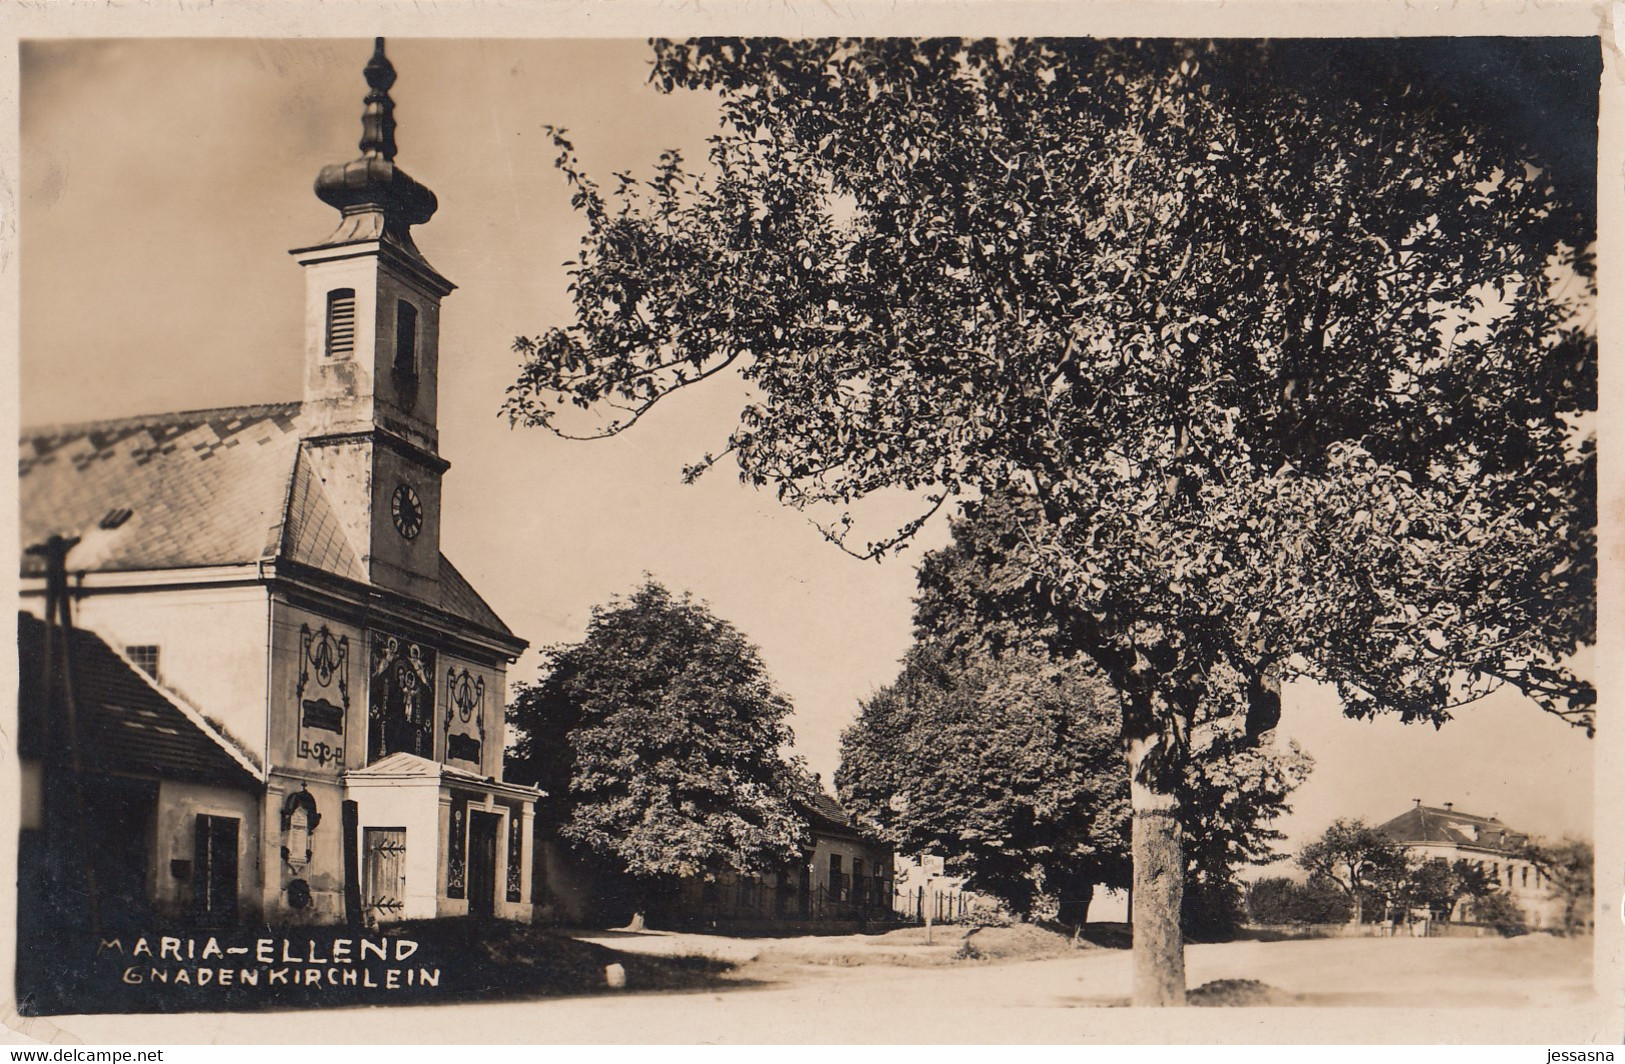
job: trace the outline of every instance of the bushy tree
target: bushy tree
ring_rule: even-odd
[[[1504,937],[1515,937],[1528,932],[1526,914],[1514,899],[1504,892],[1493,890],[1473,901],[1473,917],[1477,923],[1490,927]]]
[[[1451,862],[1441,858],[1411,859],[1399,892],[1399,903],[1407,908],[1427,908],[1436,918],[1447,919],[1459,901],[1466,899],[1483,899],[1496,890],[1495,882],[1479,863],[1461,859]]]
[[[968,888],[996,896],[1018,914],[1029,917],[1042,895],[1057,900],[1061,922],[1083,924],[1095,885],[1126,887],[1129,874],[1126,833],[1129,794],[1117,742],[1117,716],[1110,691],[1082,664],[1058,665],[1043,657],[1019,651],[964,664],[927,645],[911,650],[898,679],[863,701],[857,721],[843,732],[836,784],[843,802],[878,826],[903,853],[930,852],[945,855],[953,872],[967,876]]]
[[[629,595],[593,609],[584,640],[547,649],[539,681],[518,685],[507,712],[514,739],[507,768],[508,778],[538,785],[548,792],[537,813],[541,824],[624,872],[641,886],[644,907],[677,877],[707,876],[722,870],[775,871],[800,857],[806,826],[794,803],[810,795],[810,783],[799,761],[785,757],[793,736],[786,722],[792,706],[770,680],[756,650],[739,631],[686,594],[677,597],[651,578]]]
[[[1410,871],[1406,850],[1386,834],[1360,820],[1339,818],[1318,838],[1305,846],[1298,857],[1298,865],[1313,876],[1334,884],[1349,898],[1351,905],[1350,923],[1358,924],[1363,920],[1368,903],[1377,901],[1391,904],[1402,892]]]
[[[1255,924],[1271,925],[1288,924],[1324,924],[1349,922],[1352,911],[1352,904],[1348,895],[1337,885],[1322,877],[1312,877],[1304,884],[1286,877],[1264,877],[1248,885],[1245,896],[1248,919]]]
[[[1537,867],[1563,900],[1562,930],[1568,935],[1589,930],[1594,922],[1592,914],[1595,903],[1594,870],[1595,858],[1592,844],[1583,840],[1565,838],[1557,841],[1536,841],[1529,843],[1521,855]]]
[[[705,40],[655,43],[655,86],[718,93],[723,124],[701,173],[667,152],[647,186],[623,176],[608,193],[589,178],[562,134],[559,163],[588,229],[573,274],[574,322],[516,343],[524,361],[506,407],[514,420],[571,435],[614,435],[671,394],[720,373],[738,372],[753,388],[735,429],[691,474],[731,454],[743,478],[824,517],[827,534],[858,553],[881,553],[910,537],[918,519],[862,546],[853,506],[876,492],[917,491],[923,515],[978,492],[1024,492],[1037,509],[1024,531],[1035,576],[1120,695],[1134,819],[1136,1002],[1181,1003],[1179,787],[1200,722],[1235,716],[1251,731],[1275,719],[1281,682],[1305,676],[1334,686],[1350,714],[1442,723],[1464,703],[1509,683],[1550,711],[1589,728],[1594,692],[1560,663],[1595,631],[1595,452],[1574,419],[1595,407],[1593,152],[1599,45],[1556,41]]]
[[[1128,776],[1121,766],[1121,702],[1107,680],[1055,622],[1053,603],[1039,594],[1019,546],[1018,502],[999,497],[973,505],[954,524],[951,544],[927,554],[921,561],[915,619],[915,642],[899,679],[864,703],[858,722],[843,735],[842,797],[892,832],[904,850],[928,848],[947,855],[983,888],[1025,914],[1040,894],[1059,899],[1062,922],[1083,923],[1092,886],[1125,887],[1129,844]],[[1287,811],[1286,798],[1309,771],[1310,759],[1298,749],[1260,745],[1239,729],[1214,726],[1201,729],[1196,752],[1181,783],[1181,817],[1186,839],[1185,931],[1209,937],[1232,931],[1241,901],[1233,876],[1239,866],[1275,860],[1273,819]],[[1011,751],[995,763],[986,751]]]

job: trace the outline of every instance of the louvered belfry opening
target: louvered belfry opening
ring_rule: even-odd
[[[326,353],[329,358],[348,358],[353,354],[355,338],[355,291],[349,288],[330,290],[327,299],[326,334]]]

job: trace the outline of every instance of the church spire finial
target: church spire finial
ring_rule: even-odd
[[[315,185],[316,196],[342,212],[345,219],[329,242],[349,241],[384,237],[415,253],[409,227],[427,222],[438,208],[434,194],[402,171],[394,162],[396,154],[394,103],[388,93],[396,79],[396,71],[384,52],[384,38],[379,37],[363,71],[370,90],[364,100],[359,157],[347,163],[322,168]]]
[[[393,161],[397,152],[395,137],[394,103],[388,93],[396,79],[396,73],[385,53],[385,39],[377,36],[373,54],[363,70],[371,92],[365,97],[362,121],[363,132],[359,147],[365,156],[379,157]]]

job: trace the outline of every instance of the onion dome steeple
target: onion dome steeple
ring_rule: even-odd
[[[314,186],[318,197],[344,214],[339,229],[326,243],[386,239],[415,252],[409,227],[429,221],[439,205],[433,192],[410,177],[393,162],[396,154],[394,103],[388,93],[397,76],[385,53],[383,37],[379,37],[363,72],[370,90],[364,100],[359,157],[349,162],[323,167]]]

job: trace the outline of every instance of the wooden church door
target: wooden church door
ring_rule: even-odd
[[[362,906],[369,921],[376,922],[400,918],[404,909],[406,832],[404,828],[365,828],[363,837]]]

